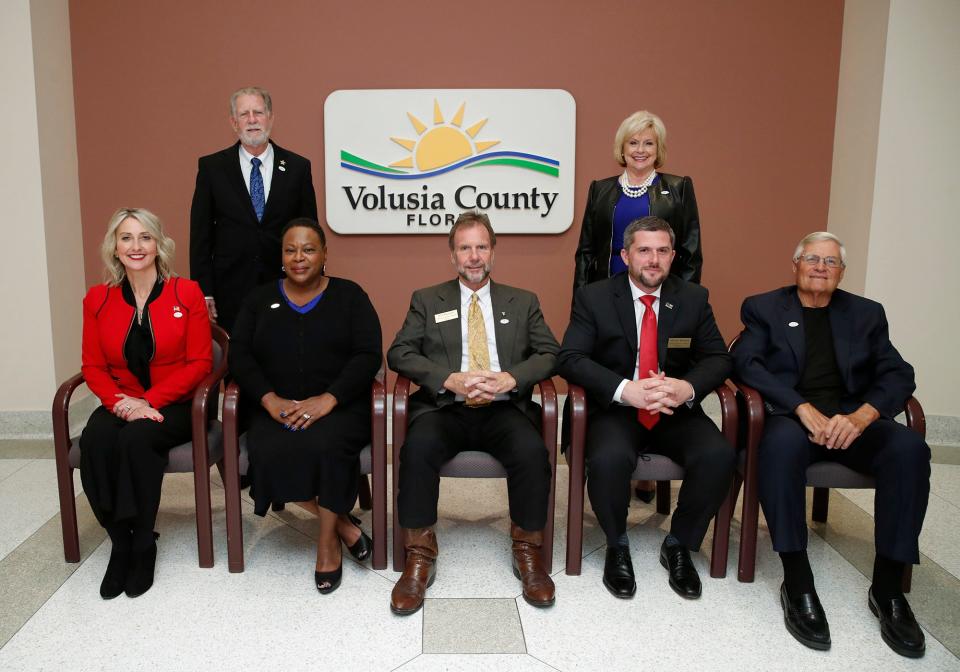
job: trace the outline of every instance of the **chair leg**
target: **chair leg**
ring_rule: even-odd
[[[214,558],[212,542],[212,520],[210,484],[209,479],[209,466],[194,469],[194,476],[199,566],[203,568],[210,568],[214,566]]]
[[[732,512],[736,502],[736,494],[739,490],[738,476],[734,476],[731,482],[728,494],[717,511],[714,522],[713,548],[711,558],[710,575],[714,578],[722,578],[726,577],[729,543],[730,525],[732,517]]]
[[[582,458],[577,465],[577,459],[568,459],[569,471],[568,498],[568,515],[566,571],[566,575],[580,575],[582,566],[583,524],[585,479],[584,474],[584,464]],[[573,451],[571,446],[567,451]]]
[[[812,512],[812,519],[817,522],[823,523],[827,523],[829,504],[829,488],[819,488],[814,488]]]
[[[912,574],[913,564],[906,564],[903,575],[902,582],[902,593],[907,594],[911,592],[912,584]]]
[[[65,562],[76,563],[81,559],[79,544],[75,496],[73,485],[73,469],[67,464],[61,464],[59,459],[56,465],[61,516],[61,523]]]
[[[369,511],[372,507],[370,483],[368,478],[364,473],[359,475],[358,499],[360,508],[365,511]]]
[[[744,479],[741,530],[741,537],[738,568],[738,581],[743,582],[754,582],[757,546],[759,506],[758,495],[754,486],[749,479]]]
[[[669,515],[670,511],[671,487],[671,481],[657,481],[657,485],[656,490],[657,494],[656,499],[656,508],[658,514]]]

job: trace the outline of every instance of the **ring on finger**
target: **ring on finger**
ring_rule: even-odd
[[[307,413],[305,413],[304,412],[303,417],[305,420],[309,420],[311,419],[311,415]]]

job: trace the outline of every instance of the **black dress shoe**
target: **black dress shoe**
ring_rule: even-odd
[[[147,592],[153,585],[157,551],[156,539],[159,535],[155,533],[155,539],[147,549],[140,551],[132,551],[130,555],[130,564],[125,585],[125,592],[128,597],[135,598]]]
[[[364,533],[361,528],[359,539],[352,545],[347,547],[351,555],[357,560],[362,562],[370,556],[372,549],[372,541],[370,537]]]
[[[317,589],[321,594],[328,594],[334,591],[340,586],[342,578],[342,561],[335,571],[322,573],[315,570],[315,581]]]
[[[113,599],[123,593],[124,591],[130,560],[130,549],[118,550],[115,546],[111,551],[105,574],[100,587],[100,596],[105,600]]]
[[[782,582],[780,590],[780,599],[784,615],[785,626],[790,634],[801,643],[810,648],[820,650],[828,650],[831,645],[831,640],[828,622],[816,592],[803,593],[794,598],[790,597],[785,585]]]
[[[880,620],[881,635],[886,644],[897,653],[905,657],[918,658],[923,656],[925,652],[925,637],[905,597],[897,597],[887,600],[879,601],[875,598],[872,588],[868,592],[868,604],[871,611]]]
[[[630,553],[628,548],[619,545],[607,546],[603,581],[603,585],[616,597],[624,599],[632,598],[636,591],[636,585]]]
[[[669,571],[669,586],[679,595],[687,599],[695,599],[701,596],[702,587],[698,574],[687,549],[678,544],[668,547],[665,540],[661,547],[660,556],[660,564]]]

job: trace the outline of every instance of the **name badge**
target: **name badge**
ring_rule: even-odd
[[[435,323],[439,323],[459,318],[458,317],[458,311],[455,309],[443,313],[439,313],[434,315]]]
[[[669,348],[684,348],[689,349],[691,346],[692,338],[669,338],[667,346]]]

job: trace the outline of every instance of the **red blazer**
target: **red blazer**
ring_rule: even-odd
[[[155,352],[149,366],[152,386],[146,391],[126,365],[124,346],[136,309],[124,301],[120,286],[95,285],[88,292],[83,302],[82,373],[88,386],[106,408],[112,409],[121,393],[147,400],[155,409],[189,399],[198,384],[212,369],[212,336],[203,293],[195,281],[179,278],[171,278],[165,282],[160,296],[149,305],[150,318],[155,342]]]

